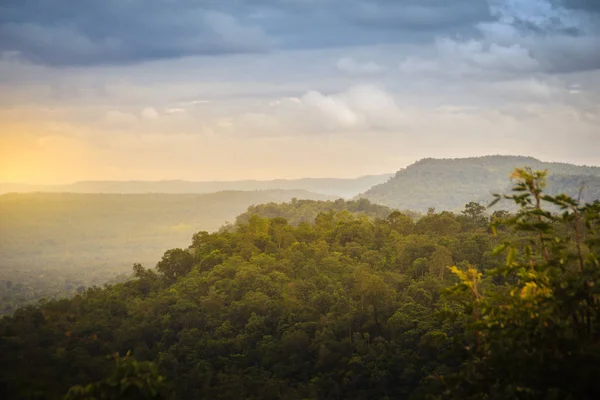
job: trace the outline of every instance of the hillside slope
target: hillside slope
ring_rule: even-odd
[[[318,200],[326,200],[332,197],[304,191],[273,190],[248,192],[233,191],[199,195],[195,194],[78,194],[56,193],[6,194],[0,196],[0,306],[0,315],[3,308],[25,303],[45,296],[70,295],[80,286],[105,283],[117,275],[129,272],[134,261],[150,265],[156,262],[166,247],[179,247],[187,244],[194,233],[200,230],[212,231],[233,220],[251,205],[272,202],[285,202],[295,198]]]
[[[424,211],[431,207],[441,210],[458,210],[475,198],[485,203],[492,199],[491,193],[502,192],[510,185],[509,176],[514,168],[528,166],[535,170],[549,170],[548,192],[565,191],[571,194],[577,194],[582,184],[585,188],[582,200],[589,201],[600,198],[600,167],[577,166],[572,164],[543,162],[532,157],[512,156],[488,156],[484,157],[455,159],[423,159],[399,171],[386,182],[375,186],[359,196],[372,202],[394,208]]]

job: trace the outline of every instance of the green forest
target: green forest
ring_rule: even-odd
[[[255,215],[270,219],[278,217],[285,218],[288,223],[295,226],[301,223],[313,223],[315,219],[320,213],[332,211],[338,212],[343,211],[348,211],[356,216],[366,216],[374,218],[385,218],[394,211],[388,207],[375,204],[366,199],[361,199],[353,201],[345,201],[341,198],[334,201],[318,201],[302,199],[292,199],[292,202],[279,204],[273,202],[264,204],[250,206],[246,212],[236,217],[234,225],[223,227],[226,229],[231,228],[235,228],[235,225],[241,225],[247,224],[251,218]],[[409,211],[404,212],[409,215],[414,219],[420,218],[420,214]]]
[[[132,280],[83,290],[71,298],[48,301],[22,308],[0,320],[0,397],[4,399],[479,399],[600,399],[600,228],[600,201],[584,203],[568,195],[546,192],[547,173],[518,168],[513,174],[512,191],[498,196],[491,216],[485,204],[470,200],[457,212],[429,210],[420,218],[363,201],[300,202],[252,207],[233,223],[214,233],[195,232],[189,247],[168,249],[152,269],[135,263]]]

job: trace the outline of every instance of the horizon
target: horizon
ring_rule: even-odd
[[[375,177],[388,175],[393,176],[398,172],[425,160],[459,160],[474,159],[490,157],[503,157],[530,158],[543,163],[550,163],[569,164],[581,167],[600,167],[600,164],[594,164],[574,163],[566,161],[541,159],[537,157],[524,155],[496,154],[489,154],[480,156],[452,157],[423,157],[393,171],[378,173],[369,173],[356,176],[329,176],[331,175],[317,176],[283,177],[266,178],[262,179],[258,178],[246,178],[242,177],[238,178],[218,180],[199,180],[175,178],[155,179],[104,179],[80,180],[64,182],[48,183],[16,181],[0,181],[0,184],[13,185],[46,186],[66,186],[84,183],[167,183],[171,182],[192,183],[221,183],[254,182],[289,181],[308,180],[357,180],[363,178]]]

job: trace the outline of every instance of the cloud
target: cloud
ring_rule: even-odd
[[[415,0],[407,0],[391,2],[384,0],[349,0],[346,7],[341,7],[341,14],[350,20],[371,27],[399,30],[413,30],[422,31],[455,28],[460,28],[487,19],[489,15],[488,8],[484,2],[469,0],[457,0],[450,2],[442,0],[435,0],[426,2]]]
[[[600,56],[596,46],[600,35],[600,11],[595,0],[434,0],[425,2],[418,0],[328,0],[324,1],[268,0],[201,2],[193,0],[89,0],[84,2],[32,0],[4,0],[0,6],[0,53],[18,53],[23,58],[39,64],[58,66],[82,66],[131,63],[199,55],[217,55],[303,49],[407,43],[427,45],[439,36],[462,42],[481,41],[484,48],[476,62],[481,64],[495,59],[495,52],[525,49],[548,70],[573,71],[600,68]],[[368,74],[377,72],[382,65],[375,61],[365,62],[348,59],[339,62],[338,69],[351,74]]]
[[[572,12],[563,7],[558,4],[553,4],[547,0],[489,0],[491,14],[497,19],[497,23],[519,26],[523,30],[528,30],[532,32],[576,32],[579,28],[579,22],[577,16]]]
[[[347,128],[353,127],[363,123],[362,119],[356,112],[351,109],[344,99],[337,96],[330,96],[324,95],[317,91],[311,91],[304,95],[302,99],[303,103],[310,107],[314,107],[314,109],[320,112],[325,118],[339,126]]]
[[[357,61],[350,57],[345,57],[347,58],[342,58],[337,61],[336,66],[339,71],[350,74],[355,74],[359,75],[363,74],[367,75],[372,74],[377,74],[385,71],[387,69],[385,67],[375,62],[371,61],[361,62]]]
[[[539,62],[542,69],[547,72],[572,72],[596,69],[600,68],[600,49],[598,45],[600,38],[600,16],[599,7],[593,7],[593,3],[585,0],[490,0],[490,10],[495,19],[490,22],[483,22],[476,25],[477,29],[481,32],[485,41],[503,45],[516,44],[529,50],[530,54]]]
[[[200,109],[187,111],[189,118],[180,130],[198,134],[207,134],[238,138],[285,137],[316,137],[326,135],[337,137],[341,135],[359,135],[366,130],[377,132],[386,132],[401,126],[404,117],[392,94],[382,88],[369,85],[357,85],[343,91],[329,94],[316,90],[310,90],[298,97],[285,97],[257,103],[249,101],[239,110],[222,111],[210,114]],[[199,124],[203,124],[203,129],[194,129]]]
[[[513,100],[520,101],[541,101],[552,98],[553,96],[560,95],[566,89],[556,84],[534,78],[529,78],[527,79],[521,79],[497,82],[488,85],[488,89],[490,89],[501,95],[507,96]]]
[[[518,44],[505,45],[472,39],[464,40],[453,39],[446,37],[441,37],[436,40],[433,53],[427,56],[408,56],[399,63],[399,71],[404,74],[434,76],[441,76],[459,78],[468,77],[486,80],[500,77],[513,76],[535,73],[541,70],[541,63],[533,57],[528,49]]]
[[[186,112],[186,109],[182,108],[168,108],[164,111],[169,114],[184,113]]]
[[[139,61],[188,56],[256,52],[262,52],[270,47],[271,41],[260,27],[244,21],[233,14],[213,9],[200,7],[197,3],[188,1],[131,0],[126,2],[114,0],[91,0],[84,3],[60,0],[50,3],[40,0],[25,3],[17,0],[7,0],[0,7],[0,52],[16,52],[23,58],[39,64],[62,66],[130,63]]]
[[[147,120],[155,120],[159,118],[159,114],[154,107],[148,107],[144,109],[143,109],[141,113],[142,118],[143,118]]]
[[[436,43],[438,53],[442,59],[463,64],[467,66],[489,70],[497,70],[511,72],[530,72],[539,69],[539,63],[529,53],[527,49],[518,44],[508,45],[504,46],[496,43],[487,44],[481,41],[475,40],[460,41],[447,38],[439,38]]]
[[[130,125],[135,123],[139,121],[139,120],[135,115],[128,113],[116,110],[111,110],[106,113],[105,118],[106,122],[112,125]]]
[[[310,167],[322,174],[334,174],[328,154],[335,152],[341,170],[364,171],[350,155],[360,149],[362,161],[380,171],[397,169],[399,159],[411,161],[419,157],[480,155],[491,152],[529,153],[538,150],[541,158],[600,161],[593,151],[597,148],[600,95],[597,7],[582,0],[545,1],[491,0],[430,1],[402,0],[259,0],[210,2],[193,0],[90,0],[86,2],[1,0],[0,6],[0,66],[0,123],[0,143],[25,149],[30,145],[18,138],[22,131],[56,149],[58,136],[85,146],[97,159],[98,172],[106,167],[105,159],[122,159],[132,177],[154,179],[154,173],[176,178],[201,170],[218,177],[248,177],[248,162],[254,162],[265,178],[275,169],[305,176],[307,157],[323,156]],[[267,160],[274,147],[282,154],[275,165]],[[173,152],[168,164],[153,155]],[[243,167],[231,166],[231,159],[242,160]],[[12,110],[26,110],[21,114],[1,113]],[[192,160],[195,168],[182,167]]]
[[[385,129],[397,127],[401,120],[402,115],[392,95],[386,91],[377,87],[361,85],[340,93],[328,95],[315,91],[308,91],[300,100],[302,104],[310,110],[316,111],[324,120],[324,125],[332,129]]]
[[[440,65],[436,60],[430,59],[426,59],[419,57],[414,56],[410,56],[400,62],[399,67],[400,72],[410,74],[429,73],[433,73],[440,72]]]
[[[443,74],[470,74],[494,71],[499,74],[573,72],[600,69],[600,13],[581,9],[569,8],[559,0],[488,0],[490,13],[493,19],[476,23],[474,27],[479,34],[469,36],[441,35],[436,38],[436,54],[428,58],[409,56],[400,64],[400,70],[407,73],[431,72]]]

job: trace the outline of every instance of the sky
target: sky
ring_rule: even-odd
[[[320,177],[348,177],[393,172],[425,157],[451,158],[494,154],[529,155],[545,160],[600,166],[600,0],[42,0],[3,0],[0,4],[0,181],[55,184],[84,180],[221,180]]]

